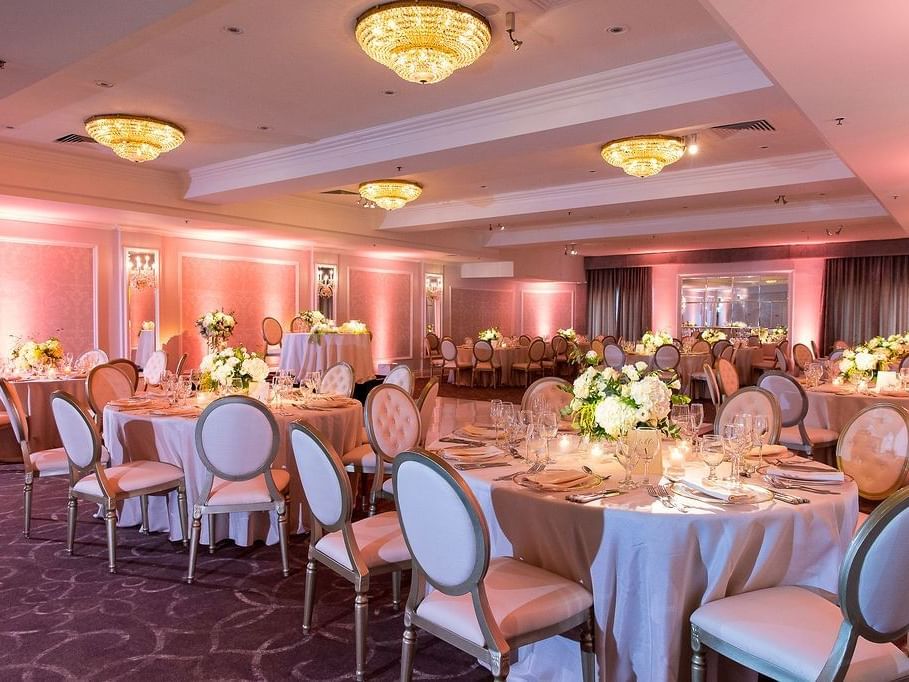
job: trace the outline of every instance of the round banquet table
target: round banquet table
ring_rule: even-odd
[[[356,382],[360,383],[375,378],[370,336],[365,334],[330,333],[322,334],[299,333],[285,333],[282,342],[280,369],[294,372],[298,381],[302,380],[307,372],[318,371],[324,372],[327,368],[340,361],[345,361],[353,367]]]
[[[200,496],[206,470],[195,450],[195,427],[202,408],[185,409],[177,415],[157,416],[152,409],[120,408],[109,406],[104,409],[104,440],[114,465],[127,461],[154,460],[174,464],[182,468],[186,478],[188,510],[191,516],[193,504]],[[363,421],[362,404],[352,400],[346,404],[332,408],[308,409],[289,407],[273,412],[279,426],[280,442],[273,468],[286,468],[290,473],[288,516],[288,532],[303,532],[307,513],[303,492],[293,455],[289,448],[288,427],[291,422],[298,421],[318,429],[340,454],[354,448]],[[271,514],[264,512],[235,513],[215,515],[216,541],[228,538],[245,547],[259,540],[272,544],[278,541],[277,521]],[[170,493],[166,504],[161,497],[149,497],[149,530],[168,532],[172,541],[182,540],[175,493]],[[124,501],[117,523],[122,526],[135,526],[141,522],[141,509],[138,498]],[[207,524],[202,523],[202,543],[208,543]]]
[[[528,347],[516,346],[509,346],[505,348],[498,347],[493,350],[493,364],[501,369],[501,385],[513,385],[512,372],[512,368],[513,364],[521,362],[527,362],[528,358]],[[474,363],[473,354],[473,346],[462,345],[458,347],[458,363],[464,363],[469,362]],[[519,385],[523,385],[523,381],[518,381]],[[486,376],[489,374],[485,373],[480,376]]]
[[[55,391],[61,390],[71,394],[83,408],[88,409],[86,381],[84,376],[49,379],[44,378],[9,380],[9,382],[16,390],[28,417],[29,435],[29,446],[33,452],[59,447],[62,445],[50,407],[50,398]]]
[[[909,410],[909,393],[900,391],[882,394],[857,394],[852,386],[834,386],[830,384],[823,384],[814,388],[805,388],[808,397],[809,407],[805,420],[807,426],[823,428],[841,432],[853,417],[864,408],[881,403],[892,404]]]
[[[858,515],[858,496],[854,483],[843,484],[840,495],[803,494],[811,503],[793,506],[775,500],[757,505],[721,506],[690,500],[689,514],[667,508],[640,489],[615,497],[583,505],[567,502],[564,494],[540,493],[523,488],[511,481],[493,481],[506,469],[494,468],[460,472],[480,502],[489,526],[492,556],[515,556],[585,585],[593,594],[597,628],[596,645],[599,680],[646,680],[654,682],[687,679],[690,662],[689,617],[698,606],[724,597],[778,585],[803,585],[836,592],[839,568],[853,534]],[[522,648],[508,680],[574,681],[581,678],[579,647],[575,640],[557,637]],[[575,468],[584,461],[600,474],[612,474],[611,482],[621,480],[621,469],[616,462],[592,461],[587,455],[555,455],[557,468]]]

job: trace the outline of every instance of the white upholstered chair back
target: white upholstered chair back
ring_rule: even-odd
[[[544,377],[535,381],[525,390],[521,405],[521,410],[531,410],[534,398],[538,395],[543,396],[546,401],[554,410],[558,411],[563,407],[568,405],[572,398],[572,394],[560,389],[563,387],[571,388],[571,383],[559,377]]]
[[[546,343],[540,338],[536,338],[531,343],[528,349],[528,358],[530,363],[536,364],[541,362],[546,352]]]
[[[616,343],[610,343],[605,346],[603,356],[605,364],[614,369],[620,369],[625,363],[625,353]]]
[[[658,347],[654,355],[654,363],[659,370],[669,370],[674,369],[678,366],[680,359],[680,353],[677,347],[670,344],[666,344]]]
[[[714,433],[723,435],[723,429],[726,424],[733,422],[736,416],[741,414],[764,415],[767,419],[768,428],[767,435],[767,444],[775,444],[779,438],[781,426],[781,420],[779,407],[775,398],[769,391],[753,386],[749,386],[741,389],[726,399],[718,408],[714,426]]]
[[[87,372],[94,367],[100,364],[107,363],[109,358],[105,351],[98,349],[93,349],[83,353],[75,360],[74,367],[79,370]]]
[[[440,351],[442,356],[445,361],[450,362],[456,361],[458,352],[457,347],[451,338],[444,338],[440,343]]]
[[[419,411],[421,425],[419,445],[425,447],[428,432],[432,425],[435,406],[440,389],[441,383],[439,377],[432,377],[424,387],[416,402],[417,407]]]
[[[409,451],[397,456],[393,472],[397,511],[406,543],[418,568],[432,586],[449,595],[458,595],[468,593],[484,578],[489,562],[489,531],[476,498],[457,473],[441,459],[427,452],[413,452]]]
[[[807,397],[803,389],[793,377],[781,371],[773,370],[765,373],[758,379],[757,385],[773,394],[777,399],[780,410],[782,427],[786,427],[798,425],[806,416],[808,409]]]
[[[109,364],[102,364],[95,367],[89,372],[87,380],[87,388],[89,404],[96,416],[100,419],[104,408],[109,402],[130,397],[134,393],[132,381],[121,371],[116,366]]]
[[[473,345],[473,352],[475,360],[475,365],[482,368],[489,368],[493,367],[494,349],[489,341],[479,340]]]
[[[6,379],[0,378],[0,403],[8,416],[14,437],[23,449],[23,455],[28,446],[29,432],[27,418],[27,414],[16,390]]]
[[[167,353],[161,349],[152,353],[147,360],[143,370],[143,376],[147,384],[155,386],[160,385],[167,365]]]
[[[76,469],[83,470],[94,465],[100,459],[101,449],[100,438],[90,419],[70,394],[60,391],[55,391],[51,398],[51,407],[54,418],[67,458]]]
[[[414,382],[414,376],[412,371],[407,365],[395,365],[388,373],[383,382],[385,384],[389,384],[398,386],[404,390],[409,394],[413,394]]]
[[[854,416],[841,432],[837,447],[837,463],[840,469],[854,478],[861,497],[874,500],[883,499],[907,484],[907,475],[909,471],[909,413],[897,405],[879,404],[869,406]]]
[[[365,406],[364,416],[368,440],[374,452],[386,461],[390,461],[401,452],[416,447],[421,435],[421,424],[420,413],[411,395],[397,385],[385,383],[376,387],[368,394]]]
[[[201,413],[195,429],[195,442],[198,455],[209,471],[217,477],[231,481],[247,480],[269,471],[277,453],[279,442],[279,430],[273,415],[262,403],[246,396],[227,396],[214,401]]]
[[[355,386],[355,377],[353,369],[348,363],[343,361],[335,364],[328,368],[322,376],[319,388],[319,393],[330,394],[335,394],[352,397]]]
[[[308,505],[315,520],[325,531],[332,532],[350,523],[352,514],[352,490],[348,476],[340,459],[331,446],[318,431],[297,421],[290,425],[290,435],[291,445],[297,468]]]

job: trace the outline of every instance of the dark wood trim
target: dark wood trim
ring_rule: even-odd
[[[909,254],[909,238],[904,239],[878,240],[862,242],[844,242],[821,244],[801,244],[773,246],[633,254],[588,257],[584,259],[585,270],[593,269],[657,265],[664,264],[693,264],[745,262],[810,258],[832,258],[887,255],[902,255]]]

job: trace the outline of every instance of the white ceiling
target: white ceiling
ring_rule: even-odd
[[[753,3],[730,0],[514,0],[469,4],[489,18],[495,35],[491,48],[476,64],[431,87],[406,83],[362,53],[351,32],[356,16],[374,3],[369,0],[160,0],[150,3],[115,0],[8,0],[0,5],[0,103],[0,142],[33,145],[92,162],[111,161],[111,152],[99,147],[51,145],[54,138],[81,130],[84,117],[115,110],[172,119],[187,129],[187,143],[153,163],[180,178],[188,208],[207,202],[253,210],[258,200],[302,199],[351,207],[345,215],[365,244],[371,234],[414,254],[443,254],[465,229],[474,234],[464,255],[475,259],[478,232],[501,222],[517,236],[485,235],[490,257],[507,256],[508,249],[548,248],[577,234],[586,254],[639,250],[651,234],[649,248],[692,248],[707,233],[714,244],[744,245],[826,237],[823,225],[848,225],[838,239],[888,238],[903,234],[891,215],[903,206],[888,196],[909,190],[898,163],[883,164],[882,145],[900,145],[909,100],[866,77],[870,67],[903,74],[908,59],[892,17],[907,12],[898,0],[886,0],[852,29],[843,9],[810,0],[794,16],[787,2],[768,0],[752,20]],[[687,157],[655,178],[634,181],[599,159],[599,145],[615,137],[648,132],[699,133],[700,155]],[[403,210],[380,216],[354,207],[355,198],[321,194],[378,176],[406,177],[424,184],[423,198]],[[767,118],[777,131],[718,136],[711,126]],[[293,243],[329,246],[338,241],[294,225]],[[514,52],[504,33],[504,12],[515,11],[522,50]],[[854,49],[846,56],[824,35],[829,22]],[[787,194],[790,217],[780,223],[771,200]],[[831,111],[850,116],[844,130],[829,128]],[[879,118],[888,124],[889,138],[873,132]],[[616,24],[629,27],[621,36],[605,31]],[[243,29],[238,36],[223,30],[230,25]],[[787,14],[783,30],[774,11]],[[154,223],[132,215],[133,225]],[[702,216],[710,231],[696,229]],[[152,202],[140,210],[157,214]]]

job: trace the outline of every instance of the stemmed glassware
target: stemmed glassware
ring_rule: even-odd
[[[638,427],[632,433],[633,439],[640,449],[640,456],[644,463],[643,478],[643,485],[649,484],[649,464],[659,452],[661,439],[659,431],[655,428],[651,427]]]
[[[704,405],[700,403],[695,403],[693,402],[689,404],[689,413],[693,435],[693,442],[696,442],[699,436],[700,429],[704,421]]]
[[[542,435],[545,441],[545,446],[547,462],[550,458],[550,441],[555,438],[558,432],[558,416],[556,412],[552,411],[547,411],[538,414],[538,424]]]
[[[752,432],[754,443],[758,448],[758,468],[763,467],[762,451],[769,429],[769,423],[766,415],[758,414],[753,416],[752,428]]]
[[[679,428],[680,434],[683,440],[690,440],[691,420],[689,405],[672,405],[670,413],[670,420]]]
[[[736,415],[733,420],[736,424],[741,424],[743,431],[742,436],[744,443],[741,447],[742,451],[742,459],[740,464],[744,470],[744,473],[750,475],[753,471],[745,459],[749,453],[754,441],[753,428],[753,415],[749,413],[741,413]]]
[[[740,423],[730,422],[725,425],[723,429],[723,447],[727,455],[731,462],[731,472],[727,480],[731,487],[735,489],[742,487],[740,479],[742,458],[746,450],[750,445],[750,438],[746,440],[744,424]]]
[[[530,456],[529,445],[530,433],[534,423],[535,416],[533,410],[521,410],[518,414],[518,420],[525,439],[525,459],[529,460]]]
[[[493,399],[490,404],[490,417],[495,428],[495,442],[497,446],[499,443],[499,431],[503,424],[503,401],[499,399]]]
[[[625,470],[625,477],[618,487],[620,490],[627,491],[633,490],[637,488],[639,484],[634,481],[631,474],[641,455],[641,450],[640,443],[633,439],[630,433],[618,439],[615,455]]]
[[[708,475],[705,480],[712,482],[716,482],[718,478],[716,474],[716,467],[720,465],[725,459],[724,443],[722,437],[717,434],[707,434],[701,438],[700,445],[700,451],[702,459],[709,469]]]

